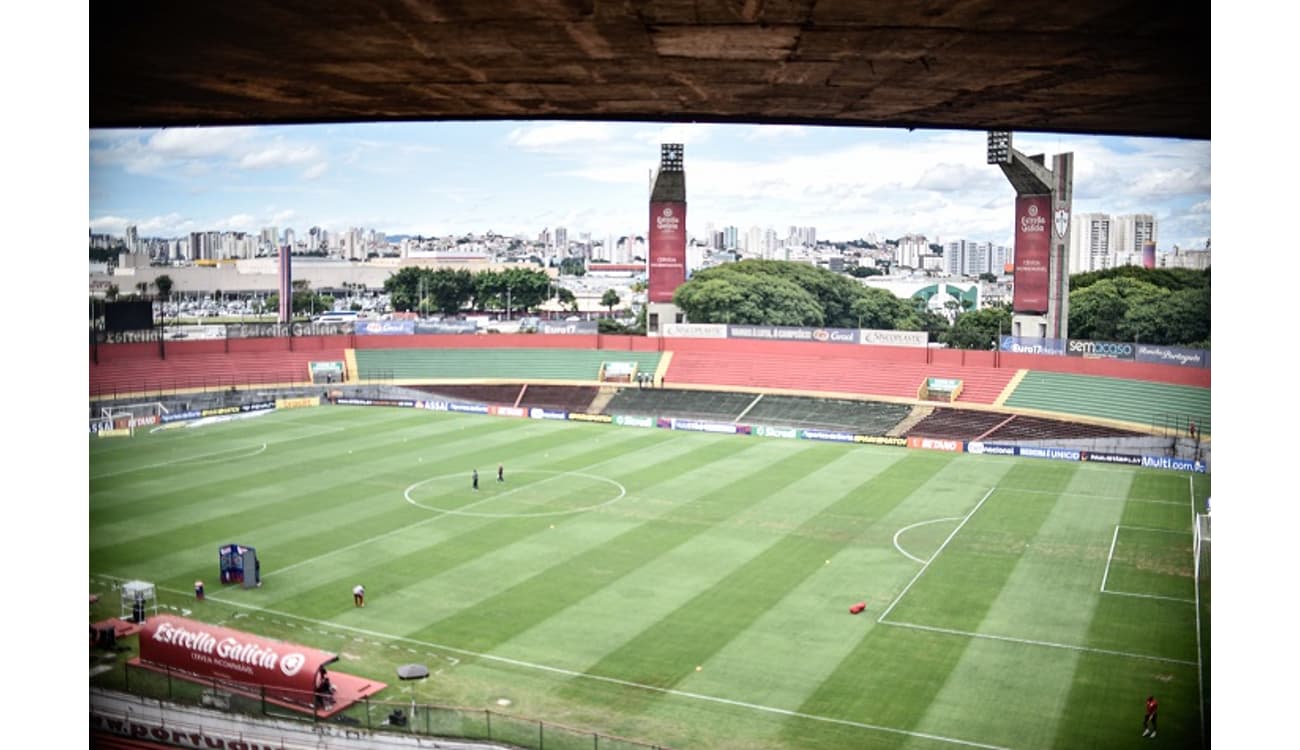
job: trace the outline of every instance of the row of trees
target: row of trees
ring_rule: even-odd
[[[674,300],[692,322],[927,331],[931,340],[954,348],[989,349],[1000,334],[1011,330],[1012,311],[1008,304],[973,310],[957,308],[954,323],[927,309],[923,301],[902,299],[885,290],[864,287],[848,277],[801,263],[782,261],[746,260],[702,270],[676,290]],[[1210,272],[1181,269],[1149,269],[1127,266],[1109,270],[1075,275],[1070,280],[1069,335],[1076,339],[1123,341],[1210,348]]]
[[[384,289],[389,295],[393,308],[400,311],[440,312],[451,316],[468,307],[477,310],[530,310],[552,296],[551,280],[547,274],[536,269],[518,268],[471,273],[467,270],[437,269],[407,267],[385,280]]]

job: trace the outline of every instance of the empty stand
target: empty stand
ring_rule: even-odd
[[[189,390],[217,390],[273,384],[302,384],[310,382],[309,362],[344,360],[344,349],[286,350],[197,354],[179,353],[169,354],[166,359],[151,357],[104,359],[99,364],[91,363],[89,372],[90,396],[162,393]]]
[[[755,398],[754,394],[691,390],[623,388],[603,409],[603,413],[612,414],[694,418],[734,421],[749,405]]]
[[[402,349],[359,349],[355,351],[360,380],[510,380],[515,382],[552,380],[571,381],[597,381],[601,363],[607,361],[636,361],[641,371],[654,372],[661,356],[659,352],[644,352],[567,349],[429,349],[406,348]]]
[[[1168,415],[1182,415],[1197,422],[1203,434],[1211,433],[1210,388],[1176,385],[1094,376],[1033,371],[1028,373],[1006,400],[1005,405],[1017,409],[1029,409],[1117,420],[1143,426],[1163,424]]]
[[[838,399],[819,399],[807,397],[772,395],[764,395],[744,416],[743,423],[845,430],[870,435],[884,435],[906,417],[912,407],[904,404]]]
[[[908,436],[969,440],[982,440],[990,442],[1037,440],[1059,440],[1083,438],[1131,437],[1143,434],[1119,428],[1005,413],[939,408],[906,431]]]
[[[928,365],[923,362],[903,362],[874,360],[848,355],[842,357],[780,354],[745,357],[720,352],[692,351],[676,351],[665,378],[666,382],[721,386],[754,387],[808,393],[846,393],[909,399],[915,399],[920,385],[929,377],[962,379],[964,386],[957,403],[992,404],[1015,374],[1014,370],[972,366]]]

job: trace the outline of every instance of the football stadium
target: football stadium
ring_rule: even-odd
[[[258,719],[270,734],[261,741],[290,744],[293,723],[359,734],[481,739],[523,747],[1116,747],[1134,739],[1133,696],[1158,694],[1164,709],[1160,737],[1177,746],[1199,746],[1206,735],[1209,676],[1209,369],[1202,367],[1045,355],[819,342],[586,335],[351,335],[170,343],[162,360],[156,343],[100,345],[90,373],[102,417],[92,420],[90,503],[92,612],[106,658],[91,688]],[[220,656],[222,644],[252,639],[303,647],[317,657],[334,690],[322,700],[308,670],[301,686],[268,681]],[[207,657],[147,653],[159,626],[195,645],[217,644]],[[154,734],[196,719],[143,720],[137,710],[134,729]],[[961,385],[921,394],[938,380]]]
[[[852,307],[858,281],[812,279],[808,264],[749,259],[713,269],[687,265],[684,144],[664,142],[644,213],[646,297],[635,332],[572,319],[490,330],[454,306],[447,316],[303,315],[294,308],[296,261],[287,245],[257,260],[278,275],[275,320],[213,321],[181,331],[165,314],[166,292],[147,258],[131,270],[142,300],[92,299],[88,361],[90,746],[110,748],[499,748],[846,749],[1210,747],[1211,417],[1207,266],[1203,268],[1204,335],[1162,342],[1070,335],[1070,248],[1076,155],[1017,152],[1011,131],[1209,139],[1209,5],[1169,15],[1139,3],[1012,7],[983,0],[890,6],[831,2],[530,2],[309,4],[271,0],[257,10],[210,4],[91,5],[90,128],[105,129],[319,123],[547,119],[962,129],[987,133],[987,168],[1014,198],[1014,254],[995,269],[1012,278],[1002,320],[971,346],[946,346],[918,325],[871,324],[872,306]],[[693,280],[759,265],[745,301],[710,306],[689,294]],[[765,318],[770,291],[842,309],[813,323]],[[170,271],[189,285],[201,272],[246,281],[229,259],[194,254],[193,267]],[[506,285],[505,312],[537,313]],[[958,289],[952,314],[984,313]],[[295,154],[254,154],[252,166]],[[1079,183],[1093,174],[1080,149]]]

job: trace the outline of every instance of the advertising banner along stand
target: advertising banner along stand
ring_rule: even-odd
[[[386,684],[338,673],[326,673],[326,666],[338,660],[337,655],[301,645],[269,639],[249,633],[170,615],[162,615],[148,619],[139,638],[139,658],[133,661],[137,666],[171,673],[198,682],[221,681],[227,688],[256,695],[264,688],[268,700],[300,710],[310,710],[314,707],[339,710],[356,699],[382,690]],[[319,687],[326,679],[333,689],[326,702],[319,699]]]

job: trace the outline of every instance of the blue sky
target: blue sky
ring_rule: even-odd
[[[685,143],[689,232],[700,237],[707,226],[774,227],[782,237],[790,225],[817,227],[819,240],[923,233],[933,241],[965,239],[1011,244],[1013,190],[998,168],[986,164],[984,132],[748,125],[508,121],[502,122],[348,124],[267,127],[89,131],[89,230],[120,235],[130,223],[144,236],[174,236],[201,230],[258,231],[267,225],[304,231],[314,225],[336,230],[356,226],[400,234],[446,235],[488,231],[531,236],[558,226],[597,237],[646,232],[648,172],[657,166],[661,142]],[[1210,142],[1016,133],[1013,146],[1027,154],[1075,153],[1075,212],[1152,213],[1159,221],[1159,249],[1202,247],[1210,234]]]

